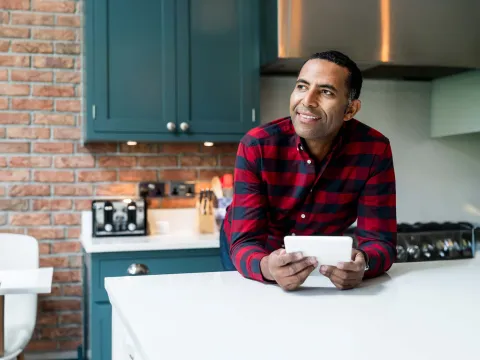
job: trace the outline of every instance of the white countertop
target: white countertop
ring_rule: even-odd
[[[106,278],[105,284],[111,303],[130,332],[143,360],[155,360],[160,358],[224,360],[249,359],[253,360],[304,359],[322,358],[340,360],[368,360],[384,358],[390,360],[439,360],[456,358],[466,360],[480,359],[478,343],[480,334],[480,257],[474,259],[436,262],[395,264],[386,276],[364,282],[358,289],[343,291],[332,288],[307,287],[295,292],[285,292],[275,285],[267,285],[243,278],[236,272],[163,275],[136,277]]]
[[[51,287],[53,274],[53,270],[52,266],[47,268],[26,269],[18,270],[0,270],[0,295],[21,294],[47,294],[51,292]]]
[[[194,231],[194,209],[169,209],[159,211],[162,220],[167,221],[170,225],[169,233],[143,236],[92,237],[92,225],[91,212],[82,212],[82,233],[80,239],[83,247],[87,253],[123,252],[138,251],[173,250],[196,249],[219,248],[219,233],[207,234],[201,234]]]

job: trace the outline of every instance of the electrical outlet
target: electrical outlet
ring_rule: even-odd
[[[184,182],[180,182],[176,181],[178,182],[171,182],[170,185],[170,190],[169,195],[175,197],[191,197],[195,196],[195,184],[193,183]]]
[[[164,182],[141,182],[139,185],[139,193],[141,197],[147,197],[154,198],[163,197],[167,196]]]

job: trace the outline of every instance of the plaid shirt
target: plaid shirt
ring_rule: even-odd
[[[310,156],[303,141],[295,132],[291,119],[286,117],[252,129],[242,138],[238,149],[234,173],[234,194],[232,204],[228,207],[223,227],[234,266],[245,277],[264,282],[260,267],[260,259],[283,246],[283,238],[287,235],[340,235],[357,220],[355,235],[358,242],[358,248],[368,254],[370,270],[365,272],[365,278],[377,276],[388,270],[396,258],[396,193],[394,168],[389,140],[379,132],[354,119],[344,123],[333,143],[330,151],[320,163]]]

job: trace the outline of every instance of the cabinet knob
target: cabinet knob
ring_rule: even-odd
[[[185,132],[186,131],[189,129],[189,124],[185,122],[182,122],[180,125],[180,129]]]
[[[136,263],[132,264],[128,267],[127,271],[129,275],[147,275],[149,272],[149,270],[147,266],[143,264],[134,264]]]
[[[175,123],[171,122],[168,122],[167,125],[167,129],[171,132],[175,131],[176,126]]]

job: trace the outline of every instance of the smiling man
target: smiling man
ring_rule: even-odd
[[[300,286],[317,265],[316,260],[297,254],[286,254],[282,248],[285,235],[340,235],[357,219],[356,236],[359,246],[352,250],[351,262],[320,268],[321,273],[328,277],[338,289],[355,288],[364,278],[375,277],[389,270],[396,256],[396,197],[394,168],[389,140],[379,132],[354,119],[361,106],[359,98],[362,85],[362,75],[356,64],[344,54],[334,51],[313,54],[300,71],[290,99],[290,116],[253,129],[244,136],[239,145],[234,174],[235,181],[233,201],[227,212],[221,231],[222,259],[227,270],[238,270],[244,277],[263,282],[276,283],[286,290],[294,290]]]

